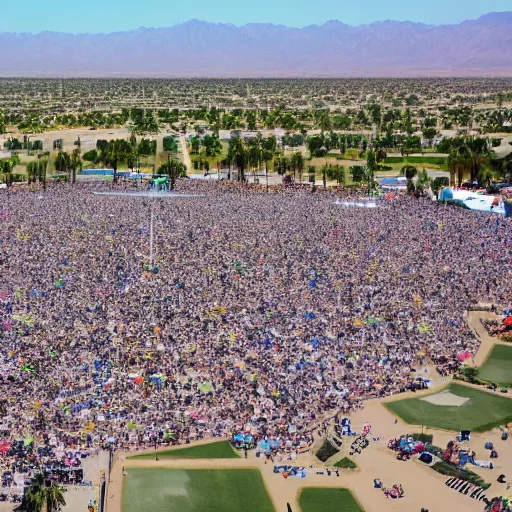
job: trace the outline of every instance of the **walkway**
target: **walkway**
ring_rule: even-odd
[[[479,348],[476,354],[473,358],[473,364],[478,367],[485,363],[494,345],[511,345],[509,343],[502,341],[499,338],[490,336],[485,327],[481,324],[481,319],[502,320],[503,317],[490,312],[478,311],[472,311],[467,313],[467,321],[468,325],[480,341],[481,343]]]
[[[185,165],[187,169],[187,174],[192,173],[193,171],[193,167],[188,150],[186,139],[184,135],[180,135],[180,141],[183,158],[183,162]]]

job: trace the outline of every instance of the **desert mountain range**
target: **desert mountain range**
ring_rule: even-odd
[[[239,27],[229,24],[218,24],[195,20],[167,28],[140,28],[136,30],[106,34],[79,34],[44,32],[37,34],[0,32],[0,76],[65,76],[88,77],[100,76],[135,77],[277,77],[452,76],[512,76],[512,11],[490,14],[454,25],[428,25],[420,23],[387,21],[352,27],[339,21],[299,28],[268,24],[250,24]]]

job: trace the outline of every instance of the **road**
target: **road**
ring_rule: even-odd
[[[180,136],[180,141],[183,157],[183,162],[185,165],[187,169],[187,174],[189,174],[193,172],[193,168],[189,153],[186,141],[184,134]]]

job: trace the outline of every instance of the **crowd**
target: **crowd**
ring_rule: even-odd
[[[412,370],[434,363],[442,373],[457,369],[461,352],[474,354],[479,344],[464,322],[464,311],[481,300],[501,304],[510,299],[512,224],[510,220],[406,197],[383,200],[373,209],[339,206],[334,193],[252,187],[240,184],[180,180],[177,190],[189,193],[200,192],[204,197],[161,199],[94,195],[100,184],[49,186],[46,191],[0,190],[0,411],[4,430],[11,440],[34,436],[37,444],[50,435],[64,450],[111,445],[124,449],[244,432],[265,439],[289,439],[294,447],[311,444],[311,429],[329,415],[346,414],[361,407],[364,399],[389,395],[418,387]],[[154,213],[154,262],[149,262],[151,209]]]

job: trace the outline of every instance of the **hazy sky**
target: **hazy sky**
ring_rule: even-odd
[[[171,26],[194,18],[215,22],[225,22],[241,25],[251,22],[268,22],[298,27],[313,24],[321,24],[328,20],[335,19],[354,25],[390,19],[417,21],[436,24],[447,23],[456,23],[466,19],[476,18],[488,12],[512,10],[511,0],[430,0],[421,2],[412,0],[368,0],[364,1],[344,0],[259,0],[255,2],[240,0],[52,0],[46,3],[40,0],[0,1],[2,5],[0,15],[0,31],[17,32],[38,32],[43,30],[77,32],[109,32],[133,29],[141,26],[152,27]]]

